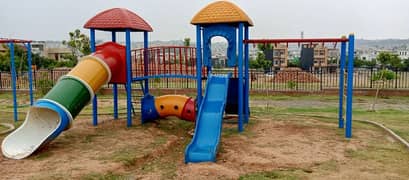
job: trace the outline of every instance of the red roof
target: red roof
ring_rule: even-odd
[[[111,31],[113,30],[118,31],[122,31],[129,28],[133,31],[145,31],[152,32],[153,30],[151,26],[143,19],[139,16],[133,12],[123,8],[113,8],[104,11],[98,14],[92,18],[88,20],[84,27],[90,29],[92,28],[100,30],[106,30]]]

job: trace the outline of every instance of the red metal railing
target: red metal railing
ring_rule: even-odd
[[[152,77],[159,76],[163,75],[176,77],[191,76],[196,76],[196,47],[176,46],[159,46],[157,47],[151,47],[145,50],[144,48],[132,50],[132,73],[133,77],[141,77],[148,76]],[[145,66],[144,61],[144,56],[147,55],[147,66]],[[201,75],[205,75],[206,70],[204,67]],[[145,68],[148,70],[145,73]]]

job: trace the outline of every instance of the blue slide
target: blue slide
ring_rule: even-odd
[[[223,115],[225,108],[228,90],[228,86],[230,75],[216,75],[210,74],[208,79],[204,98],[203,99],[198,113],[195,130],[195,133],[191,142],[187,147],[185,151],[185,163],[194,162],[216,162],[216,157],[217,151],[221,136]]]

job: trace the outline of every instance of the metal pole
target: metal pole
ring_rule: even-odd
[[[149,61],[148,44],[149,38],[148,33],[146,30],[144,33],[144,75],[147,76],[148,76],[149,68]],[[149,79],[145,79],[144,90],[144,94],[149,94]]]
[[[250,84],[249,77],[249,45],[247,42],[244,46],[244,53],[245,71],[245,90],[244,97],[245,113],[245,117],[244,119],[245,123],[248,123],[249,119],[250,112],[249,107],[249,82]],[[244,39],[247,40],[249,39],[249,28],[246,24],[244,31]],[[244,42],[240,42],[238,43],[242,43]]]
[[[202,37],[201,32],[201,27],[200,25],[196,25],[196,63],[197,89],[197,107],[201,108],[200,107],[200,106],[202,99],[202,80],[201,76],[202,66],[202,58],[201,41]]]
[[[33,82],[32,73],[32,60],[31,47],[31,43],[29,43],[31,42],[27,43],[27,51],[28,67],[28,73],[29,87],[30,101],[30,105],[33,105],[34,101],[33,98],[33,84],[32,80]]]
[[[18,106],[17,102],[16,87],[17,80],[16,79],[15,61],[14,56],[14,42],[10,42],[9,44],[10,52],[11,68],[12,78],[12,82],[13,100],[14,118],[15,123],[17,120],[18,122],[18,112],[17,108]]]
[[[126,29],[126,61],[127,67],[126,65],[127,75],[126,89],[127,95],[127,127],[131,127],[132,125],[132,104],[131,85],[132,81],[131,63],[131,33],[130,29]]]
[[[346,132],[345,136],[348,138],[351,138],[352,136],[352,111],[353,91],[353,84],[354,66],[353,68],[354,62],[354,35],[352,34],[349,35],[348,52],[348,73],[347,90],[346,119]]]
[[[114,119],[118,119],[118,88],[117,83],[114,83],[113,86],[113,100],[114,102],[113,106],[114,116],[113,114],[114,118]],[[116,32],[114,31],[112,31],[112,42],[116,42]]]
[[[238,38],[238,73],[239,79],[238,86],[238,92],[239,96],[238,103],[238,127],[238,131],[241,132],[243,131],[243,23],[239,23]]]
[[[98,125],[98,113],[97,109],[98,107],[97,96],[95,93],[92,104],[93,106],[92,105],[93,113],[93,124],[94,126]],[[90,29],[90,38],[91,52],[95,52],[96,51],[95,42],[95,29]]]
[[[339,116],[338,118],[339,122],[338,127],[340,128],[344,128],[343,110],[344,86],[344,71],[346,60],[346,42],[342,42],[341,45],[340,65],[339,82],[339,110],[338,114]]]

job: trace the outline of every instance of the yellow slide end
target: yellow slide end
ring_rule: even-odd
[[[180,118],[182,117],[182,114],[184,106],[189,97],[181,95],[163,95],[165,96],[156,97],[155,100],[155,107],[160,117],[172,116],[176,116]]]

